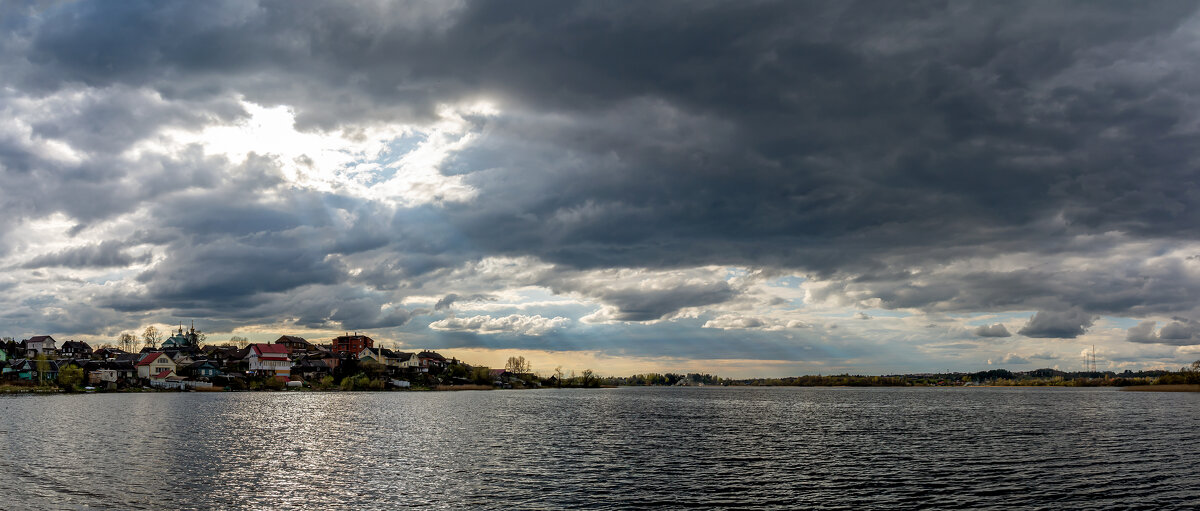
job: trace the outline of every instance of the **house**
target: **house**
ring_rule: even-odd
[[[208,359],[220,367],[225,365],[231,359],[240,360],[239,354],[242,350],[234,346],[227,345],[223,346],[207,345],[202,349],[202,354]]]
[[[214,363],[208,360],[198,360],[180,369],[180,375],[195,378],[211,378],[221,374],[220,368]]]
[[[274,343],[286,346],[289,354],[302,353],[316,349],[314,345],[303,338],[297,336],[283,335]]]
[[[118,360],[106,361],[104,368],[115,372],[118,384],[133,381],[137,376],[137,369],[135,365],[135,361],[129,360]]]
[[[290,376],[292,364],[288,354],[287,347],[281,344],[265,344],[260,343],[251,345],[246,358],[248,362],[248,370],[253,373],[260,374],[272,374],[285,377]]]
[[[367,336],[355,334],[353,335],[345,335],[334,338],[332,344],[331,351],[336,354],[343,353],[356,354],[360,353],[363,349],[373,347],[374,340]]]
[[[35,357],[42,354],[52,354],[57,351],[56,342],[51,336],[45,335],[41,336],[35,336],[29,339],[22,341],[27,357]]]
[[[96,350],[92,353],[93,357],[103,360],[115,359],[119,355],[126,354],[126,352],[117,348],[106,347]]]
[[[329,365],[323,360],[319,358],[312,358],[305,356],[294,361],[291,370],[291,376],[298,377],[308,380],[322,377],[331,373]]]
[[[141,358],[135,365],[138,377],[144,379],[150,379],[166,371],[172,374],[176,373],[178,366],[166,353],[158,352],[143,354]]]
[[[441,355],[435,352],[427,351],[423,351],[409,358],[402,366],[408,368],[412,368],[419,372],[429,372],[430,368],[444,368],[446,365],[446,359]]]
[[[189,352],[182,350],[164,350],[163,352],[170,356],[179,368],[185,367],[196,361]]]
[[[32,381],[49,382],[56,381],[58,374],[58,367],[57,362],[50,360],[17,359],[11,362],[10,378],[14,374],[16,379]]]
[[[88,358],[93,354],[93,349],[86,342],[70,340],[71,341],[64,342],[60,348],[60,354],[65,357],[78,358]]]
[[[412,357],[410,353],[397,352],[384,348],[365,348],[357,354],[358,360],[371,360],[389,367],[402,367],[402,363]]]

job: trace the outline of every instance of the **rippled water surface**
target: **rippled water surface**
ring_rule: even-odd
[[[1037,389],[623,388],[619,389],[417,393],[166,393],[0,397],[0,506],[4,509],[221,509],[570,508],[719,507],[754,508],[1193,508],[1200,507],[1200,394],[1119,392],[1112,389]]]

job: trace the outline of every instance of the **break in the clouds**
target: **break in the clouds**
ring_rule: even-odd
[[[1111,367],[1178,366],[1199,342],[1200,254],[1197,162],[1200,158],[1200,74],[1192,63],[1200,41],[1200,17],[1193,3],[1122,4],[819,2],[355,2],[5,2],[0,11],[0,329],[6,335],[53,334],[103,340],[144,325],[194,319],[215,333],[322,335],[360,329],[404,346],[539,349],[694,364],[737,355],[740,367],[880,371],[981,367],[990,361],[1056,362],[1021,354],[1052,351],[1066,361],[1080,343],[1105,345]]]

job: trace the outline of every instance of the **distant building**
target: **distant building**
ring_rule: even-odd
[[[52,354],[57,351],[56,342],[51,336],[47,335],[35,336],[29,339],[22,341],[27,356],[34,357],[38,355]]]
[[[199,349],[199,335],[192,324],[187,332],[184,331],[181,324],[176,333],[162,343],[160,349],[166,350],[169,349]]]
[[[76,358],[86,358],[91,356],[94,350],[85,342],[71,340],[63,343],[60,349],[61,356]]]
[[[337,337],[333,339],[331,352],[336,353],[347,353],[356,355],[361,352],[366,348],[372,348],[374,341],[369,336],[355,334],[353,335],[345,335]]]
[[[185,367],[181,368],[179,372],[181,376],[185,376],[201,378],[211,378],[221,374],[220,368],[214,362],[207,360],[202,360],[193,362]]]
[[[139,378],[148,379],[160,375],[165,371],[173,375],[177,369],[177,365],[168,354],[157,352],[143,354],[140,360],[135,364]]]
[[[117,348],[101,348],[94,351],[92,354],[102,360],[115,359],[119,355],[127,353]]]
[[[411,368],[419,372],[429,372],[431,367],[438,368],[444,368],[447,364],[446,359],[441,355],[435,352],[427,351],[422,352],[412,355],[405,361],[400,366]]]
[[[286,346],[279,344],[252,344],[246,357],[249,371],[262,374],[267,373],[285,377],[290,376],[292,364]]]
[[[304,338],[296,336],[284,335],[274,342],[287,347],[289,353],[303,353],[315,349],[315,346]]]

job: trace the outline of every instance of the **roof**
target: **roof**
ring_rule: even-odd
[[[383,348],[364,348],[365,351],[369,352],[372,356],[379,357],[381,356],[387,358],[398,358],[398,353],[389,349]]]
[[[251,345],[251,347],[256,354],[260,356],[267,354],[281,354],[285,356],[289,353],[285,345],[277,344],[262,344],[260,343]]]
[[[37,336],[34,336],[27,340],[29,342],[44,342],[48,340],[50,341],[54,341],[53,336],[45,335],[41,335]]]
[[[284,335],[279,338],[275,343],[295,343],[310,344],[307,340],[303,338],[298,336]]]
[[[136,366],[148,366],[161,355],[165,355],[165,353],[159,352],[152,352],[144,354],[142,358],[136,363]],[[169,355],[167,359],[170,359]]]
[[[64,350],[78,349],[87,350],[91,350],[91,347],[86,342],[70,340],[62,344],[61,349]]]
[[[168,370],[163,370],[156,374],[157,375],[152,376],[152,378],[157,379],[162,379],[167,377],[171,372],[171,370],[167,369]]]
[[[423,351],[418,354],[418,358],[426,358],[433,359],[441,361],[445,361],[445,357],[435,352],[429,351]]]
[[[316,370],[323,369],[328,369],[328,364],[324,360],[318,359],[307,359],[293,366],[294,370],[312,369]]]

